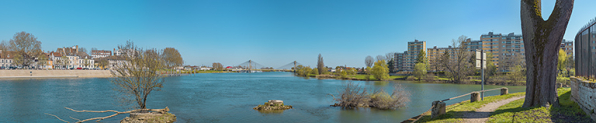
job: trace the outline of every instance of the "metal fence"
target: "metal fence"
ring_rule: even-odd
[[[596,63],[594,63],[596,60],[594,56],[595,54],[596,56],[596,21],[592,20],[585,26],[581,29],[580,29],[575,38],[575,42],[574,46],[575,50],[575,66],[576,76],[588,77],[589,78],[594,78],[596,74],[595,67],[596,69]]]

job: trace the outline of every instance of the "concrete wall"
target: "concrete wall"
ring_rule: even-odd
[[[111,72],[108,70],[0,70],[0,78],[18,78],[37,77],[112,77]]]
[[[573,101],[577,102],[580,107],[594,120],[596,120],[596,109],[596,83],[590,82],[580,79],[574,77],[570,77],[571,81],[570,85],[571,87],[571,97]]]

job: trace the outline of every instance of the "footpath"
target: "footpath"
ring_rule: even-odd
[[[525,96],[521,96],[519,97],[515,97],[487,104],[473,112],[464,113],[463,117],[464,121],[464,123],[483,123],[487,121],[489,116],[493,112],[498,108],[503,105],[507,104],[513,101],[525,98]]]

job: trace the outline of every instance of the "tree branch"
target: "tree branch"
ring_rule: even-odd
[[[64,122],[69,123],[69,122],[62,119],[55,115],[46,113],[45,114],[55,117],[60,120]]]
[[[71,117],[70,118],[78,121],[75,123],[80,123],[93,120],[97,120],[97,122],[101,121],[101,120],[113,117],[118,115],[121,114],[133,113],[143,111],[160,112],[158,113],[164,114],[168,112],[169,110],[169,108],[167,107],[163,109],[138,109],[127,111],[121,112],[114,110],[93,111],[87,110],[75,110],[71,108],[65,107],[65,108],[74,112],[86,112],[99,113],[112,112],[116,113],[111,115],[103,117],[98,117],[86,119],[82,120]],[[58,119],[64,122],[70,123],[69,122],[58,117],[58,116],[46,113],[45,114],[56,117]]]

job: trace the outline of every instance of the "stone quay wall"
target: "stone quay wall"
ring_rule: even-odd
[[[591,81],[587,81],[580,78],[572,77],[570,77],[571,95],[572,100],[576,102],[584,111],[587,114],[594,120],[596,120],[596,83]]]
[[[93,78],[112,77],[111,72],[108,70],[0,70],[0,78],[78,78]]]

